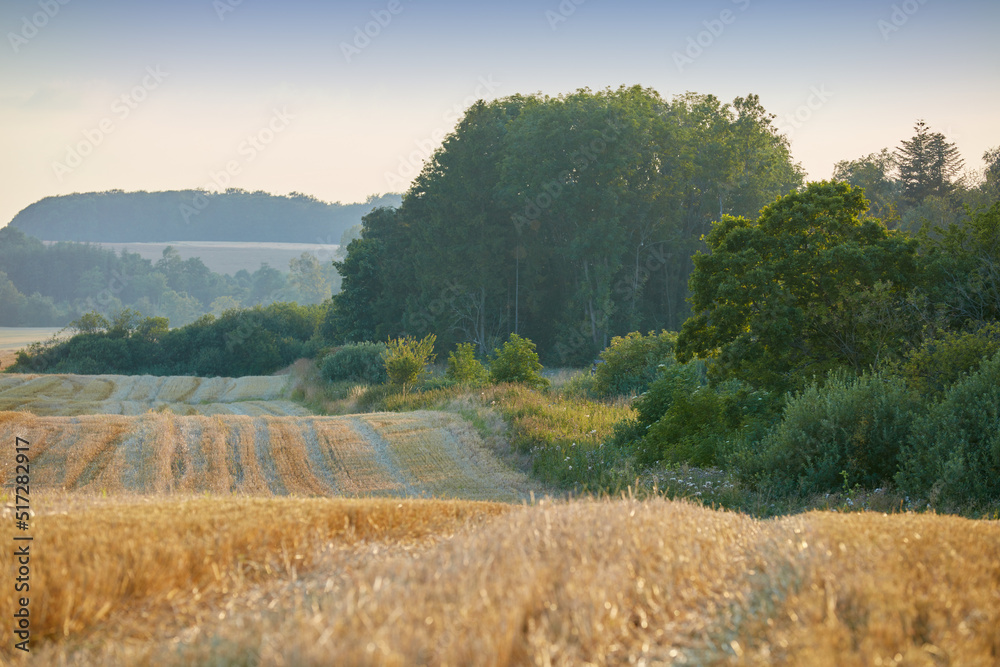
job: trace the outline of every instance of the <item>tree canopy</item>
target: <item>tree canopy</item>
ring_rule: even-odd
[[[787,144],[754,94],[727,104],[710,95],[688,94],[667,102],[651,89],[624,88],[594,92],[587,89],[556,97],[519,95],[473,105],[415,180],[398,209],[377,211],[365,217],[361,240],[349,245],[347,258],[337,267],[344,279],[325,330],[334,342],[436,333],[441,347],[472,341],[484,355],[515,332],[536,342],[541,355],[559,363],[586,363],[615,336],[637,329],[677,329],[688,313],[685,301],[691,256],[713,219],[721,214],[756,215],[761,207],[801,184],[801,170],[791,162]]]
[[[756,220],[726,215],[714,225],[706,239],[709,252],[695,255],[691,284],[693,316],[684,323],[677,344],[677,358],[683,362],[694,356],[712,359],[714,372],[748,381],[756,386],[784,389],[793,387],[801,380],[841,366],[863,371],[884,352],[886,340],[875,333],[900,321],[892,312],[885,313],[886,322],[869,322],[858,318],[864,311],[856,301],[860,293],[879,294],[891,310],[901,307],[907,293],[917,282],[916,241],[898,232],[889,231],[880,220],[862,217],[869,206],[861,191],[843,182],[809,183],[803,192],[790,193],[764,209]]]

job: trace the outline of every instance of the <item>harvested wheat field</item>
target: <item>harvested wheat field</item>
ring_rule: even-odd
[[[271,376],[228,378],[206,378],[187,376],[165,376],[75,375],[64,374],[36,375],[0,375],[0,410],[29,412],[44,416],[67,416],[91,414],[139,415],[149,411],[193,415],[235,414],[240,415],[307,415],[308,411],[292,402],[284,399],[288,376]]]
[[[996,665],[1000,659],[1000,524],[945,516],[812,513],[764,522],[679,501],[584,501],[526,506],[442,500],[247,498],[93,498],[57,493],[40,505],[34,524],[37,565],[32,579],[33,664],[501,665],[668,664],[718,665]],[[6,641],[0,650],[6,662],[29,661]],[[9,572],[13,554],[0,550],[0,566]],[[13,591],[6,586],[1,593],[9,610]],[[0,539],[10,540],[10,522],[4,521]]]
[[[475,500],[519,501],[530,494],[526,478],[501,464],[468,425],[456,416],[435,412],[373,414],[344,417],[290,417],[230,415],[182,416],[170,413],[149,413],[140,416],[84,415],[73,417],[39,417],[25,412],[0,412],[0,426],[7,437],[20,436],[31,443],[31,483],[34,493],[59,490],[98,494],[181,494],[200,493],[254,495],[429,497]],[[10,489],[14,480],[14,456],[0,457],[0,483]]]

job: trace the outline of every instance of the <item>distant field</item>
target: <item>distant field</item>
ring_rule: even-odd
[[[319,256],[324,262],[332,261],[334,253],[339,246],[334,244],[267,243],[253,242],[201,242],[180,241],[167,243],[106,243],[93,244],[119,251],[125,249],[155,262],[161,258],[163,250],[168,246],[174,247],[182,258],[199,257],[210,270],[219,273],[234,274],[242,269],[253,272],[259,268],[262,263],[268,263],[271,267],[285,272],[289,271],[289,261],[305,252]]]
[[[105,415],[138,415],[151,411],[190,415],[234,414],[239,415],[305,415],[310,413],[295,403],[282,398],[289,376],[273,376],[230,378],[203,378],[187,376],[167,376],[74,375],[64,374],[39,375],[11,374],[0,376],[0,410],[16,410],[42,416]]]
[[[54,335],[62,331],[63,327],[44,327],[40,328],[24,327],[0,327],[0,350],[17,350],[25,347],[35,342],[42,342],[47,341]]]

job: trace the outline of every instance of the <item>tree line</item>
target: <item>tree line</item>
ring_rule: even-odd
[[[375,340],[405,334],[421,337],[435,331],[442,346],[468,340],[487,353],[513,332],[536,341],[542,356],[562,364],[586,364],[616,334],[638,329],[678,328],[690,312],[685,300],[692,256],[713,219],[725,214],[748,215],[802,183],[802,170],[792,161],[787,144],[754,94],[725,103],[710,95],[686,94],[668,102],[648,88],[624,88],[594,92],[587,90],[557,97],[519,95],[473,105],[415,180],[398,209],[378,209],[364,218],[362,238],[349,246],[347,258],[336,265],[343,279],[342,293],[335,298],[325,329],[332,340]]]
[[[307,253],[291,261],[286,272],[263,263],[254,273],[242,269],[232,276],[213,272],[197,257],[182,259],[176,249],[168,247],[156,263],[124,249],[119,252],[84,243],[62,242],[47,245],[12,226],[0,229],[0,326],[65,326],[83,314],[94,311],[110,318],[127,307],[149,317],[166,317],[173,326],[182,326],[207,313],[220,314],[226,310],[287,301],[309,304],[322,302],[339,288],[339,277],[331,264]]]
[[[396,209],[379,208],[363,218],[361,238],[349,245],[347,257],[336,264],[344,282],[324,322],[324,334],[338,343],[434,333],[442,350],[461,342],[473,342],[483,356],[514,332],[535,341],[546,364],[585,365],[614,337],[631,331],[678,330],[691,314],[689,284],[695,254],[706,249],[712,222],[728,216],[752,218],[779,197],[803,189],[803,170],[792,160],[787,142],[755,94],[724,103],[713,96],[690,93],[666,101],[650,88],[624,88],[594,92],[586,89],[559,97],[517,95],[473,106],[424,167]],[[1000,184],[1000,150],[987,151],[984,170],[967,173],[954,145],[920,121],[913,136],[896,149],[837,164],[834,177],[869,192],[865,213],[880,217],[888,227],[933,236],[942,228],[968,220],[968,212],[996,200]]]
[[[17,360],[8,372],[41,373],[187,375],[207,377],[220,376],[233,377],[270,374],[302,357],[315,355],[322,346],[318,331],[325,307],[319,304],[304,306],[285,302],[250,308],[229,310],[218,316],[207,314],[185,326],[171,329],[165,317],[147,317],[126,307],[109,319],[98,313],[87,313],[73,323],[74,335],[68,340],[48,345],[40,343],[18,353]]]
[[[219,193],[196,190],[156,192],[126,192],[117,190],[47,197],[29,206],[17,214],[10,224],[29,235],[48,241],[109,242],[239,241],[250,242],[288,242],[333,244],[366,213],[376,207],[399,205],[399,195],[370,196],[365,202],[353,204],[329,203],[301,193],[275,195],[261,191],[249,192],[235,187]]]

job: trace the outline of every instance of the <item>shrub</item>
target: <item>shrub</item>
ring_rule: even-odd
[[[666,411],[646,431],[639,445],[638,457],[640,462],[647,464],[659,461],[700,466],[716,465],[742,440],[752,433],[757,438],[776,420],[777,402],[771,394],[757,390],[738,380],[731,380],[715,385],[695,384],[691,371],[687,371],[687,383],[677,383]]]
[[[976,372],[953,385],[946,393],[942,401],[933,406],[915,423],[912,440],[900,453],[900,469],[895,479],[902,490],[912,494],[940,495],[940,499],[960,503],[1000,499],[1000,352],[984,363]]]
[[[335,352],[323,358],[321,365],[321,371],[324,379],[331,382],[348,381],[370,384],[382,384],[388,379],[382,354],[386,351],[386,345],[382,343],[363,342],[345,345]]]
[[[475,356],[475,345],[471,343],[460,343],[453,352],[449,354],[446,370],[446,376],[455,382],[476,385],[484,383],[488,378],[488,374],[485,368]]]
[[[598,355],[603,362],[598,364],[594,374],[593,393],[599,396],[624,395],[640,393],[646,390],[658,377],[658,366],[668,360],[672,360],[677,334],[673,332],[662,331],[658,334],[652,331],[644,337],[638,332],[630,333],[623,337],[614,337],[609,346]]]
[[[822,386],[816,382],[789,398],[781,421],[763,439],[757,460],[745,460],[746,465],[741,473],[749,477],[760,476],[775,490],[792,493],[816,493],[833,491],[846,485],[873,488],[891,481],[897,469],[900,447],[910,439],[913,417],[919,409],[919,402],[909,392],[901,379],[879,372],[855,378],[843,373],[832,374]]]
[[[515,383],[522,383],[538,388],[548,386],[549,382],[539,374],[542,368],[533,342],[516,334],[512,333],[501,349],[494,350],[494,357],[490,364],[490,380],[494,383],[510,382]]]
[[[908,354],[899,371],[920,394],[940,396],[966,373],[973,372],[984,362],[1000,351],[1000,323],[993,322],[971,331],[961,332],[947,331],[927,339],[917,348]]]
[[[667,412],[679,396],[690,394],[697,388],[705,384],[704,364],[699,361],[693,361],[686,364],[678,364],[672,360],[660,365],[658,378],[650,385],[649,389],[636,399],[634,406],[637,411],[637,423],[644,428],[649,428]]]
[[[413,386],[427,373],[426,365],[434,360],[433,348],[436,338],[435,334],[430,334],[418,341],[411,337],[405,336],[394,340],[390,339],[383,354],[386,373],[391,384],[403,387]]]

